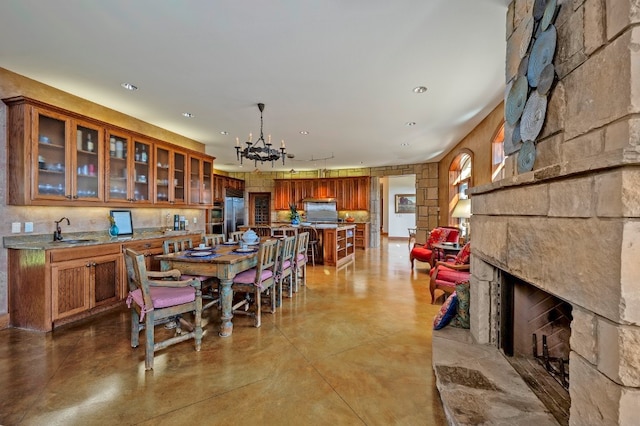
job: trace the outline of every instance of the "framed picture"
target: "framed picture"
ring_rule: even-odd
[[[129,236],[133,235],[133,231],[131,211],[129,210],[111,210],[110,214],[114,219],[115,223],[119,230],[119,236]]]
[[[416,194],[395,194],[395,213],[404,214],[415,214],[416,210]]]

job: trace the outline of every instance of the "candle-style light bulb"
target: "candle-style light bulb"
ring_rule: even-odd
[[[236,145],[237,147],[240,146],[239,137],[236,137]]]
[[[281,148],[285,148],[285,144],[284,140],[281,140]]]
[[[268,138],[268,143],[270,146],[271,142],[271,136],[269,133]]]
[[[252,133],[249,133],[249,140],[247,141],[252,142]]]

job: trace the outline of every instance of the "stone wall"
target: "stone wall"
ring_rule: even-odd
[[[537,142],[537,155],[533,171],[518,175],[515,166],[517,154],[508,158],[507,179],[472,189],[472,225],[474,236],[472,271],[472,333],[479,342],[496,343],[498,270],[504,270],[571,303],[573,310],[570,363],[571,424],[625,425],[637,423],[636,408],[640,402],[640,238],[640,128],[637,117],[640,107],[640,25],[640,2],[636,0],[568,0],[563,2],[555,23],[558,30],[558,43],[555,62],[558,80],[550,95],[545,125]],[[516,0],[509,7],[507,30],[508,44],[516,41],[518,26],[533,7],[534,0]],[[507,83],[513,76],[515,58],[508,56],[506,62]]]

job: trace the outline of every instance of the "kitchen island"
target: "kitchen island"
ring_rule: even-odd
[[[317,230],[322,233],[322,256],[324,265],[329,266],[334,266],[339,267],[355,259],[355,225],[348,225],[335,225],[331,226],[325,225],[321,227],[316,226]]]

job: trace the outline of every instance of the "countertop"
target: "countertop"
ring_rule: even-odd
[[[27,250],[45,250],[87,246],[118,243],[121,244],[133,241],[140,241],[149,239],[166,238],[177,236],[198,235],[204,232],[200,230],[188,231],[167,231],[157,228],[149,228],[134,232],[133,236],[110,237],[106,231],[99,232],[69,233],[63,234],[63,240],[54,242],[51,234],[8,236],[3,237],[3,242],[4,248]],[[78,240],[85,239],[90,241],[74,243],[66,243],[65,240]]]

